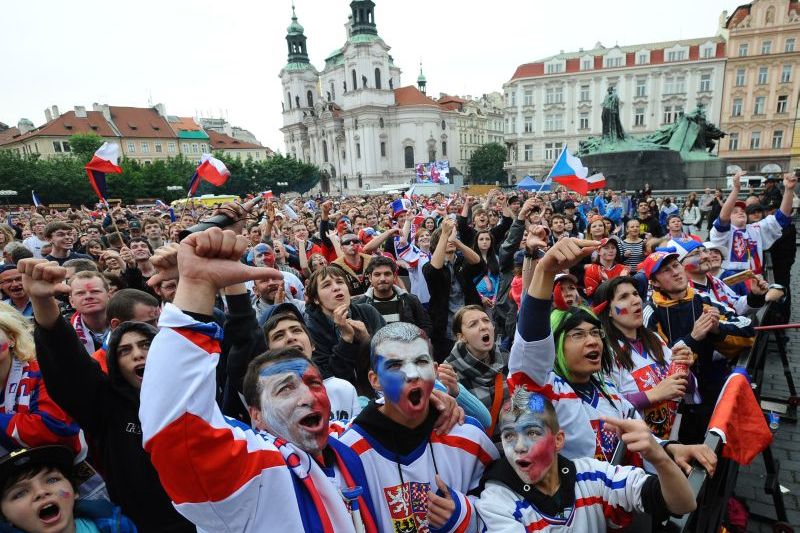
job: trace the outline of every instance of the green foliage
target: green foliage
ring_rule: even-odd
[[[0,183],[3,189],[17,190],[18,195],[7,199],[9,203],[30,203],[30,191],[34,189],[44,204],[62,203],[91,205],[97,200],[89,184],[84,166],[103,139],[90,134],[72,136],[70,141],[73,154],[45,159],[40,158],[38,154],[22,155],[10,150],[0,150]],[[271,189],[275,195],[287,192],[305,193],[319,182],[319,170],[316,166],[277,154],[268,160],[238,159],[216,153],[232,173],[225,186],[218,187],[202,182],[196,194],[234,194],[239,196]],[[180,156],[147,164],[125,158],[121,160],[122,174],[108,174],[107,179],[108,198],[120,198],[127,203],[132,203],[137,199],[161,199],[168,202],[185,196],[187,184],[197,165],[196,161]],[[180,186],[181,190],[169,191],[169,186]],[[78,150],[72,140],[78,137]],[[289,186],[279,186],[277,182],[286,182]]]
[[[101,136],[94,133],[80,133],[72,135],[69,139],[70,151],[80,160],[89,161],[94,153],[104,142]]]
[[[502,144],[496,143],[489,143],[480,147],[474,152],[469,161],[469,170],[472,184],[493,184],[497,181],[503,183],[507,180],[503,167],[507,154],[506,148]]]

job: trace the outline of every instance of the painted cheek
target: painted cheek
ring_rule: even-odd
[[[398,403],[402,393],[406,380],[406,376],[404,372],[400,371],[393,371],[381,368],[383,366],[379,366],[378,377],[385,396],[393,403]]]
[[[544,473],[551,464],[554,458],[555,442],[553,434],[548,432],[546,436],[542,437],[533,444],[522,458],[530,462],[527,472],[531,481],[535,483],[539,481]]]
[[[615,313],[619,316],[623,316],[629,314],[629,312],[627,308],[619,308],[621,307],[614,306]]]

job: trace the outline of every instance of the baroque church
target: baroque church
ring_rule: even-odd
[[[323,170],[319,188],[325,194],[360,194],[407,186],[415,180],[415,164],[458,157],[459,137],[456,133],[458,112],[447,108],[426,95],[426,80],[421,68],[416,85],[402,85],[400,68],[394,64],[389,47],[378,34],[375,18],[375,3],[371,0],[355,0],[350,3],[351,13],[346,24],[346,42],[328,55],[320,72],[309,61],[306,36],[293,7],[292,20],[287,30],[288,60],[280,74],[283,90],[283,133],[288,155],[316,165]]]

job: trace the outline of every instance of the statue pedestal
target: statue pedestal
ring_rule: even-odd
[[[590,175],[596,172],[602,172],[606,178],[608,188],[630,191],[644,188],[645,183],[649,183],[653,190],[675,190],[686,189],[701,190],[707,187],[725,186],[726,161],[705,156],[685,161],[679,152],[670,150],[631,150],[599,153],[581,156],[582,163],[590,169]]]

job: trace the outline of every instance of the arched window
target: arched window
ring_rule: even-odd
[[[291,111],[292,108],[292,102],[291,93],[289,92],[287,92],[288,106]]]
[[[355,69],[352,69],[351,73],[352,77],[352,85],[354,90],[357,90],[358,85],[357,84],[357,75]]]
[[[326,140],[323,140],[322,142],[323,162],[328,162],[328,153],[327,144]]]
[[[414,168],[415,165],[414,150],[413,146],[406,146],[404,149],[404,156],[405,168]]]
[[[379,126],[380,128],[384,128],[384,121],[383,117],[380,117],[379,120]]]
[[[445,157],[447,156],[447,143],[446,141],[442,141],[441,145],[442,147],[442,156]]]
[[[381,81],[381,72],[379,68],[375,68],[375,87],[376,89],[380,89],[382,88]]]
[[[443,120],[442,119],[441,125],[441,129],[444,130],[446,129],[446,122]]]
[[[359,189],[363,189],[363,180],[362,175],[360,172],[357,176],[358,180],[358,187]]]
[[[314,104],[313,103],[313,95],[311,90],[308,90],[307,93],[307,106],[311,108],[313,108]]]

